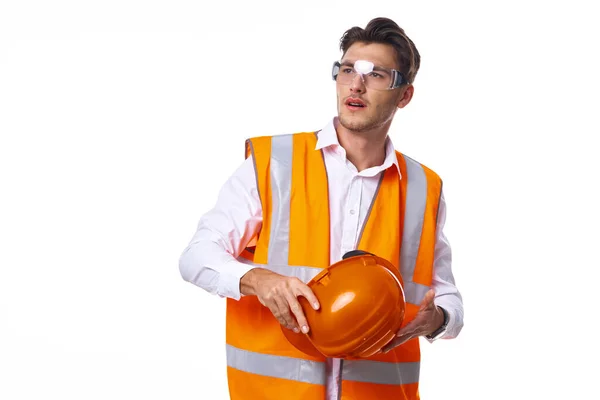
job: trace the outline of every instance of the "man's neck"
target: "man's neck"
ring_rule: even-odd
[[[356,167],[359,172],[369,168],[382,165],[386,156],[386,146],[387,130],[380,130],[368,132],[354,132],[346,129],[340,125],[336,125],[336,131],[340,145],[345,149],[347,159]]]

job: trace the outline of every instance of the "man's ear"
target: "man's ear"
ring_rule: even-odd
[[[411,100],[413,96],[414,92],[414,86],[410,83],[406,88],[402,89],[403,91],[402,96],[398,102],[397,105],[398,108],[404,108]]]

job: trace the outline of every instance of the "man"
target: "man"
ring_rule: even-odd
[[[454,284],[450,247],[442,231],[445,219],[445,207],[441,180],[435,172],[395,150],[387,133],[396,111],[410,103],[414,90],[413,82],[420,64],[420,56],[415,46],[398,25],[389,19],[375,18],[363,29],[354,26],[341,37],[342,60],[333,65],[333,78],[336,83],[338,116],[320,131],[252,138],[246,142],[246,159],[223,187],[216,206],[201,218],[196,233],[179,260],[182,278],[212,293],[227,298],[226,342],[229,390],[232,399],[417,399],[420,362],[419,336],[425,336],[430,342],[440,338],[455,338],[462,328],[463,312],[461,295]],[[280,327],[306,333],[310,329],[297,299],[303,295],[317,310],[320,305],[306,283],[322,269],[342,259],[344,254],[355,249],[367,251],[391,261],[402,273],[407,304],[405,320],[395,340],[380,353],[365,360],[326,359],[303,354],[286,341]]]

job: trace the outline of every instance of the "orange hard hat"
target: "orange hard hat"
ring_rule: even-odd
[[[323,270],[307,284],[319,300],[320,308],[315,311],[304,297],[298,298],[310,328],[308,334],[296,333],[282,326],[282,331],[290,343],[298,349],[309,355],[342,358],[365,358],[377,353],[394,338],[403,321],[405,312],[405,301],[402,278],[397,269],[389,261],[367,252],[356,250],[345,254],[342,260]]]

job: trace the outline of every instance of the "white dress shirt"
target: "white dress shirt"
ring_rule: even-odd
[[[249,241],[261,229],[262,213],[252,157],[248,157],[221,188],[216,205],[200,218],[195,234],[181,256],[179,266],[183,279],[194,284],[215,295],[237,299],[241,298],[240,287],[240,278],[253,267],[235,260]],[[330,236],[330,264],[338,262],[346,252],[354,249],[364,220],[376,189],[381,172],[390,167],[399,168],[391,138],[386,139],[386,157],[382,165],[369,168],[359,172],[353,164],[347,160],[345,150],[339,143],[336,132],[334,117],[318,134],[316,150],[323,149],[329,184]],[[455,284],[451,268],[451,248],[443,232],[446,212],[445,200],[442,192],[439,210],[432,287],[435,291],[435,304],[448,311],[449,319],[446,332],[441,338],[455,338],[463,326],[463,312],[462,297]],[[327,399],[337,399],[339,368],[339,359],[327,359]]]

